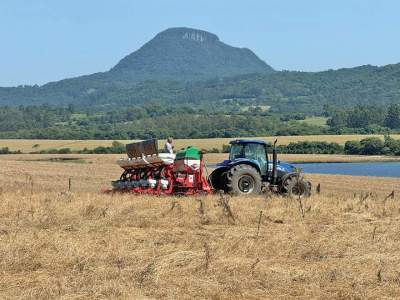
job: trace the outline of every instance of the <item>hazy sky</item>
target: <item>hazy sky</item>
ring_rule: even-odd
[[[276,69],[315,71],[368,64],[381,65],[400,62],[400,1],[396,0],[202,0],[195,1],[181,0],[108,0],[0,0],[0,86],[13,86],[21,84],[40,84],[69,77],[107,70],[117,63],[124,56],[137,49],[159,32],[170,27],[184,26],[206,30],[217,34],[221,40],[234,46],[250,48],[262,59]]]

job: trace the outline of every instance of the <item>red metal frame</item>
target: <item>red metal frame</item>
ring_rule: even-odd
[[[107,192],[121,192],[139,194],[164,195],[193,195],[201,193],[205,193],[206,194],[211,193],[212,189],[207,180],[203,175],[204,163],[203,158],[201,157],[199,169],[193,169],[186,165],[183,171],[176,171],[174,164],[166,165],[148,165],[142,168],[126,168],[120,179],[125,184],[128,182],[137,182],[142,179],[143,180],[155,179],[157,183],[154,188],[147,186],[127,187],[119,189],[114,189]],[[161,183],[161,179],[168,180],[168,189],[162,189]]]

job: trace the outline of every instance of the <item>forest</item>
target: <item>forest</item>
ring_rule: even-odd
[[[89,109],[78,108],[71,104],[65,107],[61,107],[45,105],[36,106],[0,107],[0,138],[49,139],[134,139],[165,138],[171,136],[175,138],[205,138],[259,136],[270,136],[332,134],[371,134],[376,133],[385,134],[396,133],[400,131],[400,105],[394,104],[382,106],[359,105],[349,108],[336,108],[326,105],[322,114],[326,120],[326,124],[315,124],[307,122],[308,116],[303,113],[284,113],[271,112],[263,106],[239,106],[231,103],[217,107],[206,105],[183,105],[175,104],[167,105],[155,102],[150,102],[142,105],[114,108],[104,111],[93,111]]]
[[[65,107],[72,104],[80,109],[90,109],[94,111],[106,111],[123,107],[141,106],[154,102],[167,106],[178,105],[223,107],[229,106],[233,108],[238,105],[259,105],[268,106],[271,112],[279,113],[298,112],[310,115],[323,113],[325,104],[340,108],[349,108],[358,105],[377,105],[386,106],[392,103],[400,103],[400,63],[381,67],[368,66],[319,72],[305,72],[283,71],[266,74],[250,74],[221,78],[216,77],[211,79],[193,82],[162,80],[149,80],[141,82],[130,82],[121,80],[117,77],[108,77],[104,79],[101,74],[74,78],[51,83],[41,86],[23,86],[11,88],[0,88],[0,106],[37,105],[46,104]]]

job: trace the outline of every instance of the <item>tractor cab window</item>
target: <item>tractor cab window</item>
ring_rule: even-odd
[[[229,159],[232,160],[238,159],[240,158],[244,158],[243,145],[241,144],[232,144],[230,148],[230,152]]]
[[[252,143],[250,143],[245,145],[244,150],[245,156],[246,158],[255,160],[259,162],[262,174],[266,174],[267,165],[267,161],[266,152],[264,145],[260,144]]]
[[[265,159],[266,155],[265,154],[265,149],[263,145],[252,143],[248,144],[246,144],[244,148],[245,157],[249,159],[259,160],[260,159]]]

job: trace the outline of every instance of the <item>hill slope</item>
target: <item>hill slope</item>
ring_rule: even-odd
[[[162,103],[220,104],[229,101],[239,101],[245,105],[261,104],[270,106],[272,111],[281,112],[303,112],[309,114],[320,114],[325,103],[337,107],[349,107],[359,104],[367,104],[386,105],[390,103],[400,103],[400,64],[381,67],[367,66],[355,68],[313,73],[301,72],[275,72],[271,74],[251,74],[232,77],[187,83],[175,81],[149,81],[126,84],[104,80],[100,75],[96,81],[92,75],[87,78],[66,80],[40,87],[0,88],[0,105],[34,105],[46,103],[58,105],[65,105],[71,103],[81,107],[96,107],[102,110],[117,105],[138,105],[155,100]]]

